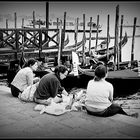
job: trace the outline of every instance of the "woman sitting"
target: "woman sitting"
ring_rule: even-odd
[[[15,76],[12,82],[11,83],[11,92],[14,97],[18,97],[19,93],[22,93],[26,88],[34,83],[34,81],[37,82],[39,81],[39,78],[34,78],[34,74],[33,71],[37,69],[38,65],[37,64],[37,60],[36,60],[32,58],[30,59],[29,59],[22,69],[19,70]]]
[[[114,103],[113,100],[113,94],[114,88],[113,90],[113,85],[105,80],[105,79],[107,76],[107,68],[103,65],[99,65],[95,70],[95,75],[94,79],[89,81],[87,88],[87,93],[85,102],[85,106],[88,114],[93,115],[106,117],[114,115],[118,113],[119,114],[123,114],[125,115],[137,117],[138,113],[129,114],[124,111],[119,104]]]

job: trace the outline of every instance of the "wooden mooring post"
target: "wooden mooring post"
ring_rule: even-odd
[[[96,35],[96,39],[95,52],[97,50],[98,40],[99,27],[99,15],[97,15],[97,30]]]
[[[74,35],[75,43],[75,52],[77,49],[77,43],[78,31],[79,18],[76,18],[75,21],[75,31]]]
[[[85,33],[85,14],[83,14],[83,36],[84,40],[82,46],[82,64],[84,67],[85,63],[85,36],[86,38]]]
[[[93,26],[92,23],[92,17],[90,17],[90,26],[89,39],[89,56],[91,56],[91,39],[92,27]]]
[[[57,61],[58,65],[61,65],[61,53],[62,47],[61,49],[62,45],[61,43],[62,43],[61,39],[62,41],[62,20],[60,19],[59,32],[59,40],[58,53],[58,57]]]
[[[109,31],[110,27],[109,29],[110,17],[110,15],[108,15],[107,18],[107,62],[109,59],[109,47],[108,49],[109,43],[109,36],[110,38]]]
[[[15,28],[17,28],[17,13],[15,11],[14,15],[15,21]]]
[[[48,29],[49,27],[49,2],[46,2],[46,28]],[[48,39],[48,30],[45,32],[45,43]],[[48,43],[46,44],[47,46],[48,48]]]
[[[119,68],[119,57],[118,52],[119,54],[118,49],[118,45],[119,47],[118,42],[118,37],[119,33],[118,35],[119,29],[118,31],[119,21],[119,6],[118,4],[116,8],[116,12],[115,25],[115,39],[114,52],[114,63],[115,67],[114,70],[116,70],[116,58],[117,60],[117,71]]]
[[[132,42],[131,55],[131,62],[134,61],[134,50],[135,36],[136,26],[137,18],[135,16],[134,20],[133,31]]]
[[[60,27],[59,22],[60,24],[59,19],[60,18],[57,18],[57,23],[56,27],[59,31],[59,25]],[[59,39],[59,35],[58,33],[56,40],[57,42],[61,41]]]
[[[121,15],[121,20],[120,33],[120,40],[119,53],[119,62],[123,61],[122,60],[122,46],[121,48],[122,44],[122,37],[123,27],[123,23],[124,17],[125,16]]]
[[[58,53],[58,65],[61,65],[62,61],[61,58],[62,60],[62,53],[64,46],[65,35],[65,31],[66,27],[65,28],[66,24],[66,12],[64,12],[64,16],[63,29],[62,28],[62,20],[60,20],[60,26],[59,33],[60,39],[58,40],[60,40],[59,44]]]
[[[6,19],[6,29],[8,29],[8,19]]]

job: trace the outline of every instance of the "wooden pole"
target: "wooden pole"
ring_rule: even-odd
[[[121,41],[119,48],[119,62],[123,61],[122,60],[122,48],[121,45],[122,47],[122,43],[121,40],[122,42],[122,38],[123,26],[123,20],[124,16],[122,14],[121,16],[121,20],[120,33],[120,43]]]
[[[8,19],[6,19],[6,29],[8,29]],[[6,31],[7,33],[9,32],[7,31]]]
[[[17,28],[17,15],[15,11],[14,15],[15,19],[15,28]]]
[[[133,30],[132,43],[131,56],[131,64],[134,59],[134,46],[135,38],[136,24],[137,18],[135,16],[134,21]]]
[[[85,64],[85,14],[83,14],[83,38],[84,40],[82,48],[83,47],[82,49],[83,59],[83,67]]]
[[[110,38],[109,33],[109,27],[110,19],[110,15],[108,15],[107,18],[107,63],[109,59],[109,47],[108,49],[109,43],[109,36]]]
[[[19,51],[19,46],[18,42],[19,34],[19,30],[15,30],[15,44],[16,50],[15,55],[15,59],[18,60],[18,58],[17,54]]]
[[[19,50],[18,47],[18,31],[16,29],[15,34],[15,44],[16,50],[15,55],[15,59],[18,60],[18,58],[17,54]],[[15,30],[17,27],[17,15],[15,11],[14,15],[15,23]]]
[[[24,28],[24,18],[22,18],[22,28]]]
[[[97,30],[96,35],[96,39],[95,52],[97,49],[98,39],[99,27],[99,15],[97,15]]]
[[[33,28],[35,28],[35,11],[33,11]]]
[[[64,19],[63,24],[62,37],[61,41],[62,41],[61,45],[62,45],[61,49],[65,48],[64,47],[65,34],[66,26],[66,12],[64,12]]]
[[[78,30],[79,18],[76,18],[75,21],[75,35],[74,33],[75,37],[75,52],[77,49],[77,42]]]
[[[35,19],[36,21],[35,16],[35,11],[33,11],[33,27],[35,30]],[[33,31],[33,36],[36,36],[35,35],[35,31]],[[34,38],[34,44],[36,42],[35,37]]]
[[[63,26],[63,30],[62,27],[62,19],[60,22],[60,40],[58,54],[58,65],[62,64],[62,59],[61,61],[62,57],[62,51],[64,47],[65,34],[66,24],[66,12],[64,12],[64,17]]]
[[[6,19],[6,29],[8,29],[8,19]]]
[[[41,25],[41,20],[39,18],[39,24],[38,26],[40,29]]]
[[[22,28],[24,28],[24,18],[22,18]],[[24,42],[24,36],[22,36],[22,45]],[[24,35],[24,30],[23,33]]]
[[[41,58],[42,46],[42,30],[39,30],[39,58]]]
[[[118,58],[118,32],[119,18],[119,5],[117,5],[116,9],[116,13],[115,26],[115,39],[114,52],[114,61],[115,67],[114,71],[116,68],[116,57],[117,59],[117,71],[119,69]]]
[[[59,29],[59,18],[57,18],[57,27],[55,28]],[[58,43],[59,41],[59,34],[58,34],[56,39],[57,41]]]
[[[49,27],[49,2],[46,2],[46,28],[48,29]],[[45,43],[48,39],[48,30],[47,30],[45,34]],[[48,48],[48,43],[46,44],[47,46]]]
[[[61,52],[62,48],[61,50],[62,45],[61,42],[62,44],[61,38],[62,40],[62,20],[60,20],[59,31],[59,41],[58,54],[58,60],[57,61],[58,65],[61,65]]]
[[[91,56],[91,39],[92,27],[93,26],[92,23],[92,17],[90,17],[90,26],[89,39],[89,56]]]

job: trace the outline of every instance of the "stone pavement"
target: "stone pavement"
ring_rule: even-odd
[[[48,115],[50,114],[45,113],[40,115],[38,111],[34,111],[35,103],[27,103],[23,102],[16,98],[11,96],[10,90],[8,87],[1,85],[0,88],[0,138],[56,138],[101,138],[131,138],[136,139],[140,138],[140,118],[134,118],[123,115],[118,114],[114,116],[105,118],[101,117],[91,116],[89,115],[85,112],[68,112],[65,114],[58,116]]]

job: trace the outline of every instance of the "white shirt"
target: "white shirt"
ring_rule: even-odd
[[[24,68],[19,70],[18,72],[11,83],[13,85],[16,87],[21,91],[22,91],[30,85],[34,84],[33,83],[33,77],[34,77],[32,69],[30,67],[26,67]]]
[[[113,101],[113,88],[112,84],[108,82],[104,79],[102,79],[99,81],[90,80],[87,87],[87,91],[85,103],[87,107],[88,106],[96,110],[96,111],[99,110],[100,110],[100,111],[105,109],[111,105],[112,104],[109,98],[110,97],[111,97]]]

